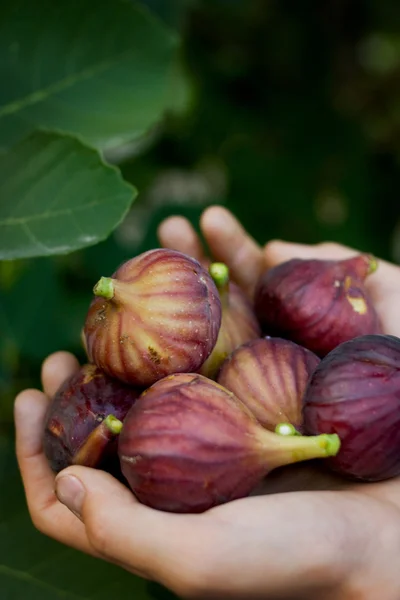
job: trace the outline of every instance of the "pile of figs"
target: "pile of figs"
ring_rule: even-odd
[[[196,513],[251,494],[275,468],[310,459],[344,477],[360,481],[380,481],[400,474],[400,339],[384,333],[366,282],[379,265],[374,257],[363,253],[346,260],[291,260],[262,272],[251,300],[230,278],[228,267],[222,263],[202,264],[182,252],[161,248],[142,253],[121,265],[111,277],[102,277],[95,286],[81,335],[88,361],[61,386],[49,404],[43,434],[43,449],[54,473],[74,463],[111,472],[130,488],[140,502],[162,511]]]

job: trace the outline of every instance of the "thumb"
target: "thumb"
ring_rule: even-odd
[[[142,576],[158,580],[174,550],[171,546],[171,540],[176,539],[177,521],[178,516],[155,510],[140,504],[130,490],[109,474],[100,470],[78,466],[73,466],[61,471],[56,478],[56,493],[58,500],[70,509],[84,524],[88,540],[95,552],[106,559]]]

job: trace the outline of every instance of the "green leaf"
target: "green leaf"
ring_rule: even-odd
[[[0,259],[6,259],[63,254],[92,245],[106,238],[110,233],[124,218],[137,194],[135,189],[123,180],[118,170],[104,163],[96,150],[87,147],[71,136],[36,131],[0,158]]]
[[[176,52],[176,37],[148,12],[129,1],[119,0],[71,0],[67,2],[55,2],[51,0],[4,0],[0,5],[0,146],[9,147],[35,129],[46,128],[75,133],[99,148],[109,148],[141,136],[160,118],[168,100],[170,72]]]

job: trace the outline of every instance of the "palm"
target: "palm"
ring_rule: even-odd
[[[26,389],[17,399],[15,407],[18,458],[31,517],[41,531],[65,544],[116,563],[131,571],[160,581],[178,593],[198,598],[217,598],[284,597],[300,597],[299,580],[313,581],[313,590],[304,583],[305,598],[322,597],[326,600],[348,597],[344,594],[327,597],[325,584],[340,586],[358,566],[354,561],[359,554],[371,551],[368,540],[385,534],[383,557],[368,557],[378,570],[380,585],[394,575],[386,558],[397,552],[398,527],[399,483],[397,479],[377,484],[354,484],[323,470],[323,461],[303,463],[273,471],[251,497],[224,504],[199,515],[170,515],[141,506],[128,489],[106,473],[81,467],[71,467],[61,474],[60,480],[75,479],[84,484],[85,494],[78,518],[68,499],[54,494],[55,481],[42,450],[41,434],[48,401],[63,381],[79,367],[76,358],[62,352],[51,356],[44,362],[42,373],[44,392]],[[340,258],[355,254],[354,250],[331,244],[314,247],[273,242],[261,249],[227,210],[216,207],[204,212],[201,221],[201,228],[214,260],[226,262],[233,278],[251,296],[258,276],[262,270],[293,257],[313,257]],[[400,268],[381,261],[378,271],[368,279],[368,284],[385,331],[400,336],[400,323],[395,323],[400,290]],[[164,222],[158,231],[161,245],[185,252],[201,261],[207,260],[197,234],[185,219],[174,217]],[[393,598],[379,587],[379,593],[368,584],[371,595],[355,596],[364,598]],[[316,580],[322,587],[322,596],[315,587]]]
[[[250,537],[256,536],[261,522],[264,528],[270,525],[270,542],[286,553],[288,539],[293,545],[300,544],[318,543],[318,537],[324,534],[328,522],[343,522],[344,516],[352,505],[362,513],[364,506],[369,510],[374,497],[380,498],[377,508],[378,518],[391,519],[386,503],[396,493],[398,485],[396,480],[378,484],[355,483],[344,479],[328,471],[321,461],[293,465],[271,472],[253,495],[262,497],[251,497],[217,507],[206,514],[212,531],[218,531],[218,525],[224,523],[222,544],[228,548],[238,531],[242,534],[240,538],[243,544],[243,531]],[[237,223],[234,237],[235,245],[229,244],[229,227],[224,226],[222,217],[220,228],[210,226],[212,222],[211,216],[208,221],[203,219],[203,233],[213,253],[212,259],[226,262],[231,269],[234,278],[251,297],[260,271],[292,258],[316,258],[339,259],[354,255],[357,251],[334,244],[326,244],[315,247],[274,242],[261,250]],[[400,269],[382,261],[377,272],[369,278],[366,284],[370,292],[381,320],[384,332],[400,336],[400,323],[395,319],[400,295]],[[188,223],[176,217],[160,227],[160,238],[165,246],[184,251],[191,251],[200,261],[204,261],[204,255],[199,241]],[[231,564],[226,571],[231,572],[240,565]],[[185,245],[184,239],[191,239],[190,247]],[[296,515],[294,519],[286,520],[289,514]],[[216,557],[217,569],[221,570],[220,562]],[[175,238],[179,227],[180,233]]]
[[[230,268],[233,277],[251,298],[259,273],[291,258],[312,258],[341,259],[357,254],[355,250],[334,244],[325,244],[314,246],[273,242],[261,249],[233,217],[225,209],[211,208],[203,217],[201,223],[202,231],[212,253],[212,259],[225,262]],[[370,492],[371,486],[359,485],[347,481],[321,468],[321,462],[316,461],[312,463],[303,463],[277,470],[270,474],[256,492],[264,494],[301,490],[328,490],[348,488],[361,493]],[[376,273],[369,277],[366,284],[372,296],[385,332],[400,336],[400,323],[396,321],[397,308],[400,297],[400,268],[381,261]],[[160,241],[165,246],[189,253],[202,262],[207,260],[199,239],[188,221],[180,217],[172,217],[161,225],[159,232]]]

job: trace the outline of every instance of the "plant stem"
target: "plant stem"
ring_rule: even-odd
[[[102,297],[106,299],[112,299],[114,295],[114,284],[112,278],[101,277],[93,289],[93,293],[97,296]]]
[[[108,415],[89,435],[85,441],[78,450],[73,459],[73,464],[91,467],[96,467],[100,462],[104,455],[108,445],[121,431],[123,424],[122,422],[112,415]]]

